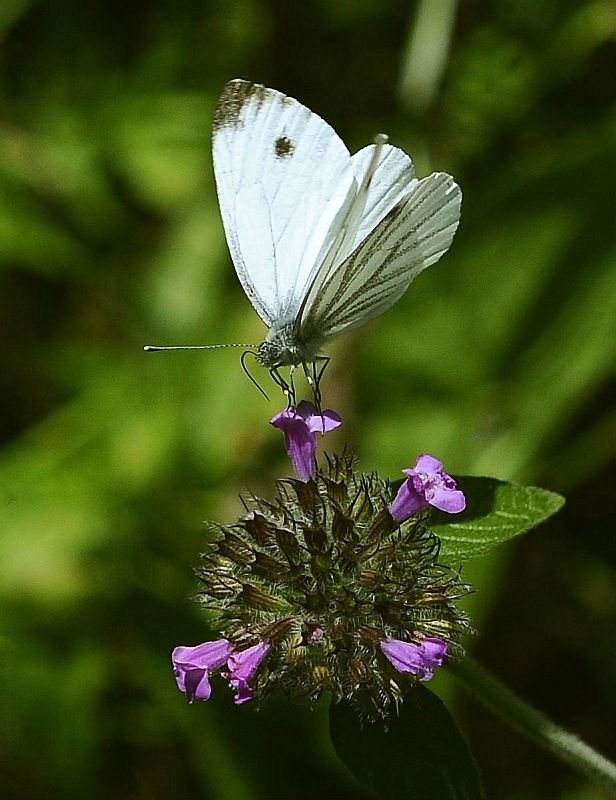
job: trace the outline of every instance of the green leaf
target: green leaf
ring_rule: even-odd
[[[336,753],[359,781],[385,800],[476,800],[483,797],[477,768],[466,743],[447,709],[439,698],[423,686],[417,685],[410,690],[400,710],[399,716],[389,721],[387,731],[382,722],[361,723],[354,709],[346,703],[332,704],[330,711],[330,732]]]
[[[526,487],[490,478],[462,476],[456,478],[457,486],[464,492],[467,502],[466,510],[459,514],[453,515],[434,510],[430,528],[441,540],[441,560],[445,563],[473,558],[484,554],[500,543],[526,532],[544,521],[559,510],[565,502],[562,496],[550,491],[534,487]]]

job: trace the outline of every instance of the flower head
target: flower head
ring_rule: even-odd
[[[387,638],[380,642],[380,647],[382,651],[397,671],[402,672],[409,672],[417,676],[420,681],[426,681],[431,679],[435,668],[443,664],[447,648],[447,643],[438,637],[425,637],[420,645],[391,638]]]
[[[456,482],[451,476],[444,472],[442,462],[430,455],[424,454],[418,457],[414,468],[402,471],[409,477],[401,486],[393,502],[389,507],[389,511],[394,520],[401,522],[425,507],[431,505],[440,510],[450,513],[458,513],[465,509],[466,503],[463,492],[457,489]]]
[[[193,647],[177,646],[172,653],[172,661],[177,684],[179,689],[186,694],[189,703],[192,703],[195,698],[205,700],[209,699],[211,692],[211,687],[209,681],[209,673],[223,666],[233,650],[233,645],[226,639],[213,640]]]
[[[372,474],[357,473],[351,457],[330,457],[309,482],[293,478],[278,481],[275,498],[270,502],[253,496],[243,498],[248,513],[232,525],[209,524],[211,539],[198,572],[204,606],[216,613],[212,625],[232,646],[223,675],[234,689],[237,705],[253,697],[259,703],[278,691],[287,696],[300,695],[316,701],[323,692],[331,692],[335,702],[350,700],[365,718],[386,718],[404,698],[405,684],[428,679],[445,654],[454,659],[463,654],[460,637],[471,630],[465,615],[455,602],[471,590],[450,567],[439,563],[439,540],[428,528],[428,514],[417,514],[400,523],[387,510],[392,493],[389,483]]]
[[[315,454],[317,433],[325,433],[334,429],[341,424],[341,419],[335,411],[327,409],[320,412],[310,403],[302,400],[297,407],[289,407],[275,415],[270,421],[273,426],[283,431],[286,450],[290,458],[297,476],[302,482],[307,482],[314,476],[316,468]]]

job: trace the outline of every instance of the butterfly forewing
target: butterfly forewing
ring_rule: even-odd
[[[218,104],[213,125],[213,162],[221,213],[230,251],[238,276],[249,299],[265,323],[270,327],[295,318],[310,282],[331,242],[356,192],[356,185],[349,151],[333,129],[317,115],[295,100],[277,91],[241,80],[234,80],[227,85]]]
[[[414,183],[412,188],[336,269],[331,270],[324,281],[319,281],[318,274],[310,293],[310,302],[304,305],[298,332],[309,337],[317,334],[324,339],[358,326],[382,313],[399,299],[415,276],[440,258],[450,245],[459,222],[461,193],[452,177],[444,173],[435,173]]]

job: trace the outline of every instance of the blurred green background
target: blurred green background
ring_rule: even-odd
[[[144,343],[260,342],[264,331],[237,281],[226,250],[209,159],[213,107],[225,81],[237,76],[259,81],[291,94],[330,121],[354,151],[382,130],[414,157],[420,177],[437,168],[455,174],[464,192],[462,223],[451,251],[385,316],[337,342],[323,387],[326,404],[339,410],[346,424],[328,446],[350,443],[366,468],[394,478],[423,450],[439,455],[451,472],[495,475],[567,493],[567,508],[549,524],[465,572],[479,591],[466,603],[481,634],[468,647],[503,680],[608,756],[615,757],[613,530],[614,360],[615,312],[613,142],[615,115],[612,100],[616,12],[610,0],[427,0],[423,2],[223,0],[1,0],[0,5],[0,318],[2,322],[0,508],[1,796],[37,800],[83,798],[257,800],[367,797],[336,761],[326,736],[327,710],[273,705],[261,711],[235,706],[221,681],[209,702],[188,706],[175,687],[168,654],[176,644],[195,644],[210,637],[205,616],[190,602],[205,517],[228,522],[241,511],[237,492],[249,488],[270,495],[274,478],[288,471],[280,435],[266,424],[283,401],[266,402],[242,374],[237,351],[144,355]],[[601,792],[519,736],[462,694],[444,673],[433,684],[458,718],[480,762],[489,798],[596,800]]]

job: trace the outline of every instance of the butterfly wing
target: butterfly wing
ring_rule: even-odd
[[[275,90],[241,80],[235,80],[227,84],[217,106],[213,128],[213,160],[217,190],[226,237],[237,274],[247,295],[258,314],[268,326],[279,326],[295,318],[310,281],[357,190],[350,154],[343,142],[326,122],[297,101]]]
[[[386,137],[379,135],[374,144],[363,148],[352,157],[353,168],[358,189],[352,203],[346,206],[346,215],[340,224],[336,241],[319,263],[305,297],[295,326],[297,335],[301,335],[303,326],[304,341],[309,321],[316,321],[315,314],[321,303],[319,299],[323,286],[329,285],[341,264],[417,183],[411,158],[400,149],[384,144]]]
[[[347,255],[354,250],[404,196],[418,183],[411,158],[399,148],[389,145],[382,148],[378,164],[370,182],[360,222]],[[363,177],[369,169],[371,159],[376,149],[376,145],[370,145],[363,148],[352,156],[353,167],[357,183],[361,185]]]
[[[389,210],[343,262],[330,271],[321,283],[318,274],[310,291],[310,302],[304,305],[299,326],[300,334],[309,340],[313,336],[325,339],[359,326],[382,313],[399,299],[415,276],[439,259],[449,247],[459,223],[461,199],[461,191],[451,176],[444,173],[434,173],[424,179],[412,182],[411,189]],[[372,213],[373,219],[378,217],[382,209],[376,201]],[[368,228],[368,224],[362,224],[357,237]]]

